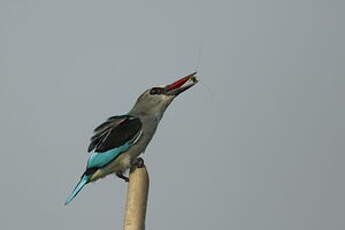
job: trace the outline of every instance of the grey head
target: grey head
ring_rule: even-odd
[[[139,116],[154,116],[160,120],[162,116],[166,109],[175,98],[183,92],[195,85],[198,81],[196,78],[196,72],[188,75],[172,83],[167,85],[155,86],[147,90],[140,95],[131,111],[130,110],[129,114]]]

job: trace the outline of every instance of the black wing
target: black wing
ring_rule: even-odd
[[[104,152],[124,144],[135,137],[141,130],[142,124],[139,118],[133,116],[127,115],[123,115],[121,116],[115,116],[111,117],[106,121],[100,125],[94,130],[94,135],[90,138],[91,142],[88,148],[88,152],[94,151],[97,152]]]

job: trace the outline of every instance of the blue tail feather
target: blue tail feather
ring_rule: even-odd
[[[72,192],[67,198],[65,202],[65,206],[66,205],[72,201],[81,190],[89,181],[90,176],[86,175],[83,175],[78,183],[74,188]]]

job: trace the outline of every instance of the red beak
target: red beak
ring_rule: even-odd
[[[194,76],[197,72],[195,72],[193,73],[188,75],[174,82],[173,83],[166,86],[167,89],[170,90],[179,88],[183,85]]]
[[[197,83],[198,81],[195,76],[197,72],[195,72],[193,73],[188,75],[178,80],[173,83],[166,86],[165,89],[166,89],[165,94],[170,95],[176,96],[185,91]],[[186,84],[186,83],[191,80],[192,81],[190,84]]]

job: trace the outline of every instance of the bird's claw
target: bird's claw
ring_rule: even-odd
[[[120,178],[124,180],[125,182],[129,182],[129,178],[123,175],[122,172],[117,172],[116,175]]]
[[[143,159],[139,157],[139,158],[136,159],[135,163],[134,163],[137,168],[143,168],[144,166],[144,160]]]

